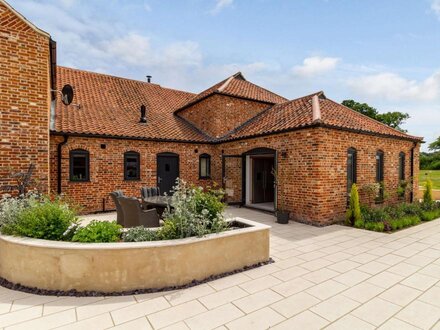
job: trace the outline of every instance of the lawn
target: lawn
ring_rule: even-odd
[[[424,186],[427,179],[429,179],[432,181],[433,185],[433,189],[440,189],[440,170],[420,170],[419,179],[419,184],[420,186]]]

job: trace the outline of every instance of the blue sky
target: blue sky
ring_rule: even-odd
[[[406,111],[412,116],[405,126],[414,135],[424,136],[427,142],[432,142],[440,133],[440,0],[252,0],[76,0],[9,0],[10,4],[39,27],[49,32],[58,44],[58,64],[142,80],[150,73],[154,82],[169,87],[198,92],[238,71],[242,71],[247,79],[289,98],[293,98],[322,89],[329,98],[339,101],[350,99],[368,103],[382,111]]]

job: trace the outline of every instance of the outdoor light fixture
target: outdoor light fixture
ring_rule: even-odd
[[[286,152],[285,150],[281,152],[282,159],[283,158],[287,158],[287,150]]]

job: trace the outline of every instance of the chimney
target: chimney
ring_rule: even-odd
[[[147,122],[146,113],[146,107],[145,105],[141,105],[140,110],[141,114],[140,121],[138,122],[142,123],[146,123]]]
[[[151,80],[152,76],[151,75],[147,75],[146,78],[147,78],[147,82],[150,83],[151,83]]]
[[[313,118],[313,122],[316,122],[321,121],[321,113],[319,99],[318,95],[314,95],[312,98],[312,108]]]

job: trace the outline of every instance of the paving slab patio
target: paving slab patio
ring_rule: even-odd
[[[215,329],[264,329],[271,327],[278,329],[392,329],[440,329],[440,221],[434,221],[391,234],[376,233],[337,225],[321,228],[291,222],[287,225],[276,224],[273,215],[243,208],[227,208],[227,214],[231,217],[237,216],[271,225],[271,236],[270,253],[275,263],[183,290],[123,297],[88,297],[84,298],[40,296],[13,291],[0,287],[0,329]],[[115,213],[83,216],[83,223],[93,220],[115,220]]]

